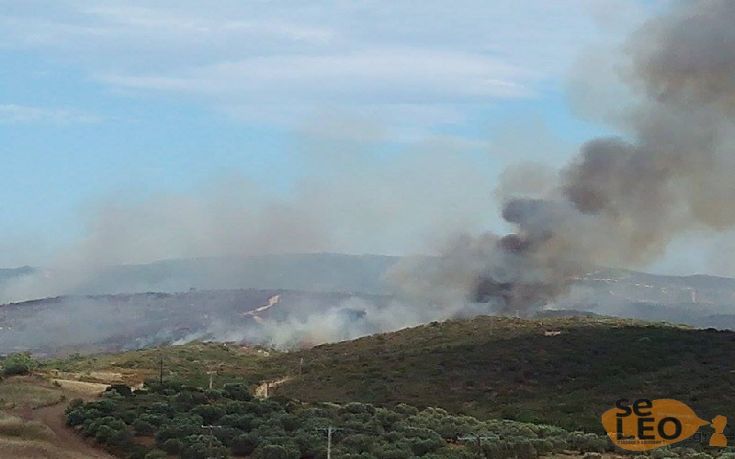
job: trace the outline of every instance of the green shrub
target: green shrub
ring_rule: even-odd
[[[434,437],[430,438],[419,438],[411,439],[409,442],[412,452],[417,456],[422,456],[430,452],[433,452],[445,446],[446,444],[438,434]]]
[[[200,416],[205,424],[213,424],[225,415],[225,410],[219,406],[213,405],[200,405],[192,410],[193,413]]]
[[[249,401],[253,398],[247,385],[240,383],[232,384],[225,384],[223,388],[223,392],[226,397],[233,400],[242,401]]]
[[[253,459],[300,459],[300,454],[298,450],[280,445],[269,444],[260,446],[255,449],[252,455]]]
[[[249,409],[250,405],[242,401],[230,401],[226,403],[225,402],[224,407],[226,414],[247,414]]]
[[[255,427],[256,423],[256,419],[254,416],[245,414],[246,415],[237,415],[234,414],[230,415],[226,415],[219,419],[219,424],[234,427],[245,432],[249,432]]]
[[[169,421],[157,432],[155,436],[158,443],[162,443],[171,438],[183,439],[191,435],[200,433],[202,429],[201,426],[203,422],[202,418],[199,416],[185,415],[179,415]]]
[[[83,408],[78,408],[67,412],[66,417],[66,424],[73,427],[80,425],[87,419],[87,411]]]
[[[255,450],[259,443],[259,440],[257,436],[250,434],[241,434],[233,440],[231,447],[232,451],[235,455],[246,456],[250,455]]]
[[[405,415],[415,415],[418,413],[418,409],[412,406],[408,405],[404,403],[400,403],[395,407],[394,411],[400,414]]]
[[[107,443],[111,446],[124,450],[128,450],[132,442],[132,436],[128,429],[122,430],[116,430],[110,438],[109,438]]]
[[[209,401],[207,397],[203,392],[194,390],[186,390],[176,394],[174,398],[173,402],[177,409],[177,410],[186,411],[198,406],[207,404]]]
[[[582,452],[604,452],[608,447],[608,442],[607,438],[596,435],[597,434],[578,432],[574,432],[569,435],[569,445],[574,449],[576,449]]]
[[[100,443],[104,444],[108,442],[112,437],[115,432],[112,428],[108,426],[103,424],[98,426],[95,430],[95,440]]]
[[[341,447],[348,449],[349,451],[358,453],[371,451],[371,448],[375,442],[375,438],[373,436],[365,434],[353,434],[345,437],[340,443]]]
[[[183,447],[180,453],[181,459],[217,459],[229,457],[229,452],[215,436],[199,434],[186,437],[183,441]]]
[[[307,431],[301,430],[292,435],[293,441],[301,453],[302,457],[320,457],[326,453],[326,443],[324,437],[313,431]]]
[[[234,443],[235,438],[239,436],[242,432],[238,429],[230,427],[222,426],[223,427],[212,428],[211,432],[222,444],[229,447]]]
[[[473,459],[477,458],[476,452],[471,452],[468,448],[459,448],[445,447],[435,452],[425,455],[423,459]],[[486,453],[485,457],[489,458],[498,459],[501,457],[499,456],[491,456]]]
[[[363,414],[372,415],[375,413],[375,409],[372,405],[356,402],[351,402],[353,403],[348,403],[342,406],[338,411],[342,414],[346,413],[355,414]]]
[[[180,439],[176,438],[168,438],[161,446],[163,450],[170,454],[178,454],[183,448],[183,443]]]
[[[17,353],[10,355],[4,359],[2,372],[4,376],[21,375],[29,374],[34,369],[37,367],[37,363],[31,356],[29,353]]]
[[[133,422],[133,428],[136,434],[141,435],[150,435],[155,433],[156,427],[151,423],[142,419],[139,419]]]
[[[83,407],[84,403],[84,401],[80,398],[75,398],[70,401],[65,411],[68,412],[72,411],[79,408]]]
[[[125,397],[128,397],[132,395],[132,389],[128,386],[124,384],[111,384],[106,390],[106,392],[113,392]]]
[[[166,459],[168,456],[167,452],[162,450],[156,449],[154,449],[147,453],[144,457],[144,459]]]
[[[221,399],[225,396],[224,395],[223,391],[216,389],[209,389],[204,392],[208,400],[212,401],[216,401]]]
[[[460,459],[476,457],[478,453],[475,441],[449,445],[447,441],[475,434],[484,436],[481,445],[483,456],[498,459],[537,459],[539,455],[550,456],[568,449],[591,453],[603,452],[610,445],[606,437],[584,432],[569,432],[556,427],[496,419],[484,421],[468,416],[453,415],[442,409],[428,408],[420,411],[408,405],[399,405],[393,410],[362,403],[334,404],[325,403],[310,405],[288,400],[253,400],[246,394],[244,384],[228,384],[220,391],[209,392],[182,386],[178,393],[171,384],[158,391],[143,392],[135,391],[129,398],[116,394],[85,404],[75,400],[66,411],[67,423],[78,428],[82,433],[110,446],[113,451],[123,451],[131,459],[145,459],[147,453],[160,458],[161,452],[186,459],[221,458],[230,454],[258,459],[307,458],[324,459],[326,450],[326,436],[322,429],[330,425],[336,428],[332,438],[333,457],[356,459],[397,459],[421,457],[432,459]],[[132,431],[140,435],[155,435],[157,449],[133,443]],[[710,459],[698,453],[682,451],[681,459]],[[651,455],[650,459],[664,459],[677,456],[672,448],[669,455],[661,457]]]

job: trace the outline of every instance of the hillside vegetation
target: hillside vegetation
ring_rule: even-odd
[[[538,320],[480,317],[472,320],[434,323],[393,333],[368,337],[352,341],[320,346],[299,352],[280,354],[264,361],[267,372],[296,374],[302,358],[301,375],[278,387],[278,394],[307,401],[365,402],[387,405],[403,402],[421,407],[434,406],[483,418],[495,417],[554,424],[565,428],[601,432],[599,415],[619,398],[676,398],[690,405],[706,420],[718,414],[735,412],[735,332],[700,330],[625,320],[597,318],[558,318]]]
[[[306,404],[281,398],[263,400],[253,399],[247,386],[240,384],[226,384],[222,389],[205,390],[173,383],[151,384],[135,393],[110,391],[101,400],[85,404],[74,401],[67,410],[67,424],[121,457],[141,459],[162,458],[172,455],[186,459],[226,458],[232,455],[257,459],[274,459],[327,458],[327,439],[331,437],[331,457],[369,459],[405,459],[419,457],[430,459],[469,459],[475,457],[534,459],[540,455],[567,451],[604,452],[610,447],[607,439],[594,434],[572,433],[556,427],[501,420],[482,421],[468,416],[454,416],[441,409],[420,410],[404,404],[388,409],[362,403],[334,404],[330,403]]]
[[[109,355],[78,357],[46,362],[46,367],[75,372],[91,382],[96,371],[119,372],[122,382],[132,384],[159,377],[160,357],[164,360],[164,378],[200,387],[208,385],[210,371],[215,389],[229,382],[242,382],[254,388],[258,383],[289,377],[284,383],[272,388],[271,393],[308,402],[361,402],[390,407],[402,402],[419,407],[440,407],[452,413],[472,415],[481,419],[502,418],[555,425],[571,430],[602,432],[598,416],[620,398],[676,398],[690,405],[705,419],[735,411],[735,333],[616,319],[587,317],[528,320],[479,316],[472,320],[435,323],[391,333],[285,353],[211,343],[199,343]]]

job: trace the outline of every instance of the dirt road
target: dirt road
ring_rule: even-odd
[[[79,458],[102,459],[113,459],[114,457],[103,451],[92,446],[84,441],[83,437],[75,433],[74,430],[66,425],[64,413],[67,403],[62,403],[51,406],[37,409],[33,411],[31,419],[42,423],[49,427],[55,433],[55,438],[52,442],[53,444],[71,455],[78,455]],[[79,396],[71,392],[69,395],[78,397]]]
[[[269,381],[264,382],[257,386],[254,392],[254,396],[257,398],[267,398],[272,395],[272,391],[280,385],[283,384],[291,379],[290,375],[280,379]]]
[[[106,386],[98,384],[79,383],[66,386],[60,382],[55,385],[44,379],[36,376],[10,378],[2,383],[26,389],[16,393],[17,405],[5,412],[12,416],[17,416],[13,422],[19,425],[39,423],[47,427],[51,431],[41,436],[26,436],[0,435],[0,457],[11,457],[21,459],[41,458],[54,459],[113,459],[113,456],[87,442],[71,428],[66,425],[64,411],[70,401],[77,398],[87,401],[96,399]],[[43,406],[40,402],[39,389],[56,394],[58,402]],[[32,396],[23,398],[23,394],[34,394],[34,389],[37,399]]]

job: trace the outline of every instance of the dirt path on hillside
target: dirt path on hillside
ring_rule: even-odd
[[[49,427],[54,433],[55,437],[52,443],[67,452],[79,454],[79,458],[102,459],[113,459],[114,457],[103,451],[92,446],[84,441],[85,440],[71,428],[66,425],[64,412],[68,402],[63,402],[52,406],[37,409],[32,412],[31,419],[42,423]],[[78,394],[70,393],[69,395],[78,397]]]
[[[272,395],[272,391],[279,386],[283,384],[292,379],[289,375],[280,379],[269,381],[264,382],[257,386],[254,392],[254,397],[264,399]]]
[[[44,440],[47,444],[57,448],[34,452],[28,451],[28,455],[17,456],[31,458],[44,457],[48,458],[101,459],[111,459],[115,457],[88,442],[72,428],[66,425],[65,410],[72,399],[80,399],[87,401],[96,400],[108,385],[68,381],[75,384],[67,385],[65,380],[56,380],[56,384],[52,385],[44,379],[31,377],[15,379],[31,386],[36,386],[59,391],[65,398],[61,401],[51,405],[34,408],[29,404],[23,404],[9,411],[9,413],[18,416],[25,421],[33,421],[45,425],[55,434]]]

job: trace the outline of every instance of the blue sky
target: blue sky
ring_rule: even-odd
[[[649,3],[630,0],[507,0],[316,2],[276,1],[151,1],[0,0],[0,254],[0,265],[50,264],[65,252],[111,244],[126,248],[101,262],[138,262],[180,256],[218,255],[231,252],[234,246],[205,243],[181,234],[170,237],[181,242],[156,251],[146,247],[130,248],[142,219],[164,229],[200,228],[202,219],[220,222],[221,216],[201,209],[234,207],[278,214],[280,225],[311,227],[308,221],[321,220],[334,234],[314,245],[282,245],[291,249],[394,253],[422,251],[426,244],[458,228],[475,231],[501,229],[493,194],[504,168],[521,160],[559,166],[590,136],[610,131],[604,123],[569,101],[569,77],[584,64],[584,54],[612,46],[648,14]],[[193,212],[183,220],[172,211],[167,221],[157,220],[157,204]],[[253,252],[263,241],[218,235]],[[299,219],[279,216],[292,210],[315,207],[320,213]],[[256,213],[226,224],[250,226],[264,214]],[[106,236],[111,221],[128,236]],[[239,203],[239,192],[242,185],[249,190]],[[112,219],[110,209],[125,209]],[[165,234],[149,241],[159,246]],[[357,207],[367,215],[355,218]]]

